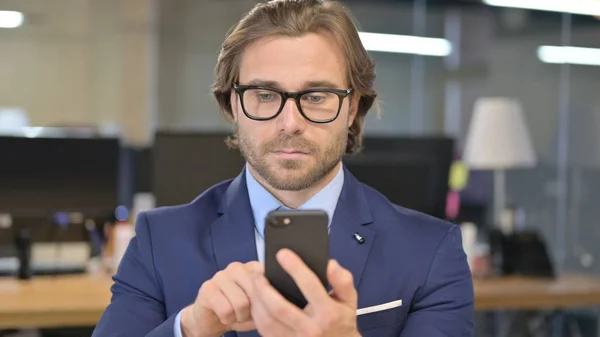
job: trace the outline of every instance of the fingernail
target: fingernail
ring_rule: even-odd
[[[276,255],[277,259],[281,259],[286,257],[285,256],[288,254],[288,250],[284,248],[278,251]]]
[[[332,269],[333,267],[334,271],[337,271],[338,270],[340,265],[339,264],[337,261],[338,260],[333,259],[331,261],[332,265]]]
[[[279,259],[277,260],[281,259],[283,250],[278,250],[276,253],[276,259]]]

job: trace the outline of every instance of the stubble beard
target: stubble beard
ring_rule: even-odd
[[[346,147],[348,133],[346,129],[342,129],[323,150],[300,136],[293,136],[282,134],[277,138],[269,141],[262,146],[255,143],[243,132],[238,132],[239,149],[246,161],[262,179],[274,189],[285,191],[299,191],[309,188],[323,179],[336,167],[343,157]],[[304,160],[278,160],[276,165],[270,165],[265,157],[277,149],[290,148],[306,152],[317,161],[313,164]]]

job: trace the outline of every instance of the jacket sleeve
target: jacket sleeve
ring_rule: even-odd
[[[446,234],[439,246],[432,263],[426,281],[417,293],[407,320],[406,326],[399,337],[472,337],[474,333],[474,295],[472,277],[462,245],[462,238],[459,226],[453,226]]]
[[[174,337],[175,314],[171,317],[166,317],[164,298],[154,264],[152,245],[147,216],[142,212],[138,217],[136,223],[136,235],[130,242],[116,273],[113,277],[114,283],[111,288],[112,296],[111,301],[101,317],[93,333],[92,337]]]

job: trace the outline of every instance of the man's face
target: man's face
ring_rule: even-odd
[[[255,172],[272,187],[279,190],[295,191],[308,188],[328,175],[338,164],[345,152],[348,132],[356,114],[357,99],[350,104],[350,99],[359,95],[348,96],[344,99],[339,115],[333,122],[323,124],[311,122],[302,116],[293,99],[289,99],[281,112],[276,118],[265,121],[255,121],[245,116],[242,109],[240,97],[233,90],[231,97],[233,113],[238,133],[240,150],[248,163]],[[258,40],[246,48],[241,59],[239,85],[265,85],[289,92],[294,92],[310,89],[336,89],[345,90],[349,88],[346,76],[344,58],[337,42],[327,33],[312,33],[297,37],[271,37]],[[264,100],[271,96],[263,96],[259,97]]]

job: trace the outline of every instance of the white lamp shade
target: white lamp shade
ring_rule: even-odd
[[[536,164],[536,156],[532,146],[528,129],[523,116],[522,107],[519,101],[511,98],[497,97],[480,98],[475,104],[474,110],[469,129],[463,156],[466,163],[470,168],[492,170],[531,167]]]

